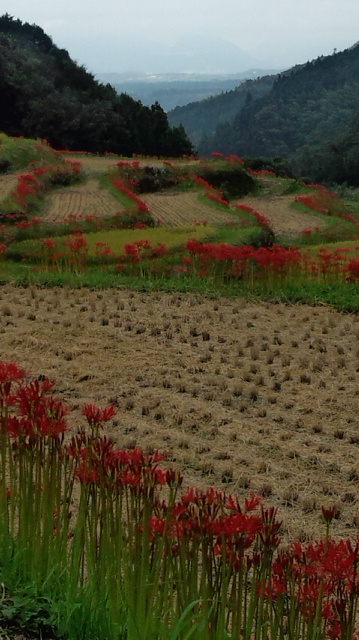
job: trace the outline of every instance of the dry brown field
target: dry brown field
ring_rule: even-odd
[[[183,226],[192,225],[196,222],[200,222],[207,221],[208,224],[222,224],[235,222],[236,218],[236,214],[220,210],[200,200],[196,192],[187,191],[178,193],[145,194],[141,197],[146,203],[155,219],[160,219],[165,226]]]
[[[116,405],[119,413],[106,430],[120,446],[162,450],[167,453],[169,463],[183,471],[186,484],[204,487],[212,486],[242,496],[258,491],[267,503],[278,506],[286,537],[305,540],[323,533],[321,505],[337,504],[338,510],[333,530],[336,535],[357,535],[359,520],[359,314],[342,314],[324,305],[314,307],[252,302],[236,299],[212,299],[192,294],[139,293],[120,289],[103,291],[27,288],[6,285],[0,288],[1,359],[15,361],[33,376],[45,375],[56,380],[56,392],[71,408],[69,423],[74,429],[81,418],[80,409],[87,402]]]
[[[74,186],[60,188],[53,191],[47,199],[46,207],[46,211],[42,218],[46,222],[60,222],[71,215],[80,216],[92,215],[98,217],[112,216],[121,208],[118,200],[108,192],[105,188],[101,188],[96,178],[88,178],[85,183]]]
[[[19,174],[19,172],[15,172],[3,175],[0,175],[0,201],[6,198],[15,187],[16,187]]]
[[[247,196],[240,201],[257,210],[270,219],[273,230],[275,234],[293,235],[300,233],[302,229],[313,227],[324,227],[323,221],[316,215],[299,211],[290,207],[294,200],[294,195],[264,195],[255,197]]]

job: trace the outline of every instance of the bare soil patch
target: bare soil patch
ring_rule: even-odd
[[[165,226],[174,226],[191,225],[195,222],[206,220],[208,224],[234,222],[235,220],[235,215],[228,212],[215,209],[213,206],[207,205],[198,199],[198,194],[194,192],[145,194],[140,197],[145,201],[154,217],[161,220]]]
[[[147,294],[121,290],[95,291],[83,290],[20,288],[7,285],[0,289],[1,358],[15,361],[32,375],[46,375],[56,380],[56,391],[73,410],[71,425],[79,424],[81,408],[85,402],[114,403],[118,408],[118,414],[107,432],[122,446],[165,450],[170,463],[184,471],[186,483],[204,487],[212,486],[243,496],[252,491],[261,493],[268,504],[278,505],[288,537],[299,537],[304,540],[322,533],[321,506],[336,503],[339,517],[334,523],[334,533],[340,535],[356,535],[359,521],[359,434],[358,429],[359,389],[359,316],[339,313],[326,306],[296,306],[223,299],[211,300],[202,296],[155,293]]]
[[[52,192],[48,199],[46,207],[46,212],[42,219],[48,222],[59,222],[71,215],[81,215],[79,216],[91,215],[102,217],[114,215],[120,208],[119,202],[104,188],[100,188],[97,178],[89,178],[84,184],[68,187],[59,188]]]

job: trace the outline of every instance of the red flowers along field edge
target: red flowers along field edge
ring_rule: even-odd
[[[1,564],[12,558],[20,578],[50,585],[66,584],[67,597],[77,597],[81,588],[92,595],[94,609],[104,593],[109,638],[166,638],[175,627],[182,629],[176,637],[194,637],[215,640],[223,638],[338,638],[355,639],[356,612],[359,588],[358,567],[359,539],[335,540],[330,537],[330,523],[335,514],[334,507],[322,508],[326,529],[323,539],[304,545],[297,541],[285,547],[281,542],[281,525],[275,508],[265,506],[260,498],[252,494],[241,502],[238,497],[211,488],[204,490],[183,487],[183,478],[178,470],[168,467],[158,452],[146,452],[138,448],[123,450],[104,434],[106,425],[115,416],[115,408],[88,404],[82,409],[84,424],[76,433],[68,426],[68,409],[54,394],[54,384],[45,377],[31,377],[13,362],[0,362],[0,514]]]

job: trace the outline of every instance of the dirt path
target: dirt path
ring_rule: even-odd
[[[114,402],[119,412],[106,434],[114,437],[120,446],[167,450],[169,462],[184,471],[186,482],[202,487],[213,486],[245,497],[252,491],[261,493],[269,504],[278,506],[289,535],[303,539],[323,533],[321,506],[336,503],[340,511],[333,530],[339,535],[356,535],[359,521],[358,464],[359,388],[358,377],[359,329],[358,316],[338,313],[323,305],[319,307],[247,302],[243,300],[209,300],[203,296],[156,293],[146,294],[120,290],[96,291],[82,290],[21,288],[8,285],[0,288],[1,359],[15,361],[35,376],[42,374],[56,379],[56,391],[73,410],[71,424],[79,424],[81,407],[87,402],[96,402],[103,406]]]

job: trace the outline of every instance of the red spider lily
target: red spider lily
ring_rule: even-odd
[[[84,249],[86,252],[87,248],[87,243],[85,238],[79,233],[74,236],[67,241],[64,242],[65,246],[68,246],[73,253],[81,253]]]
[[[135,243],[125,243],[124,246],[124,250],[126,255],[133,257],[137,257],[139,252],[138,250],[138,246],[135,245]]]
[[[166,520],[167,519],[151,515],[150,519],[149,524],[150,533],[153,535],[163,535],[165,531],[166,525]]]
[[[176,486],[178,487],[182,485],[183,480],[183,476],[179,473],[181,472],[171,469],[170,469],[166,471],[166,482],[169,487]]]
[[[244,164],[244,160],[235,154],[230,154],[225,158],[227,162],[233,163]]]
[[[336,508],[334,504],[333,506],[329,507],[325,508],[327,507],[322,506],[322,512],[325,522],[330,524],[332,521],[336,513]]]
[[[287,583],[285,579],[279,577],[274,575],[271,579],[267,578],[264,582],[258,581],[256,590],[257,592],[257,597],[263,595],[265,600],[271,602],[276,601],[279,596],[287,593]]]
[[[68,412],[66,407],[62,402],[47,393],[53,389],[53,383],[46,378],[42,381],[36,380],[25,386],[21,385],[16,394],[16,403],[20,417],[18,422],[14,419],[13,423],[9,424],[9,428],[12,436],[19,435],[21,431],[27,435],[48,435],[52,437],[56,437],[67,430],[67,426],[65,418]]]
[[[99,426],[103,428],[103,423],[109,421],[116,413],[116,409],[111,405],[105,408],[101,408],[94,404],[87,404],[82,410],[82,414],[86,417],[87,421],[90,426]]]
[[[55,250],[56,247],[56,243],[54,239],[52,238],[43,238],[42,241],[48,251],[52,251]]]
[[[261,496],[256,495],[252,493],[251,494],[250,498],[245,498],[245,512],[249,512],[254,510],[260,503],[261,505],[262,500]]]
[[[141,199],[121,181],[113,177],[111,179],[112,184],[125,195],[133,201],[136,205],[138,212],[149,212],[149,209],[146,203]]]
[[[6,423],[6,430],[10,437],[14,438],[30,436],[34,436],[34,431],[30,421],[28,417],[8,416]]]
[[[224,536],[231,540],[234,537],[246,535],[243,538],[246,547],[250,546],[258,533],[261,531],[262,523],[259,517],[242,513],[236,513],[238,514],[223,517],[219,517],[217,521],[213,522],[212,530],[215,535],[220,537]]]
[[[261,529],[259,532],[259,536],[262,543],[264,547],[272,550],[277,548],[280,541],[279,534],[282,524],[280,521],[276,520],[277,510],[275,507],[270,507],[265,509],[262,505],[261,510]]]
[[[166,245],[163,243],[158,243],[152,250],[152,255],[154,256],[167,255],[168,253],[168,251]]]
[[[204,196],[212,200],[217,203],[229,208],[230,205],[229,205],[228,201],[224,200],[219,194],[210,192],[206,192]]]
[[[346,268],[346,270],[348,274],[347,279],[352,282],[359,280],[359,259],[357,258],[353,258],[347,263]]]
[[[75,474],[75,478],[82,484],[91,484],[100,485],[100,476],[99,472],[88,465],[87,461],[82,461],[76,469]]]
[[[204,179],[202,177],[195,175],[193,179],[194,181],[195,182],[206,188],[210,190],[213,189],[213,186],[208,182]]]
[[[15,396],[12,392],[12,388],[14,383],[18,385],[22,383],[25,376],[25,371],[21,369],[13,362],[0,362],[0,408],[14,404],[15,400]]]

